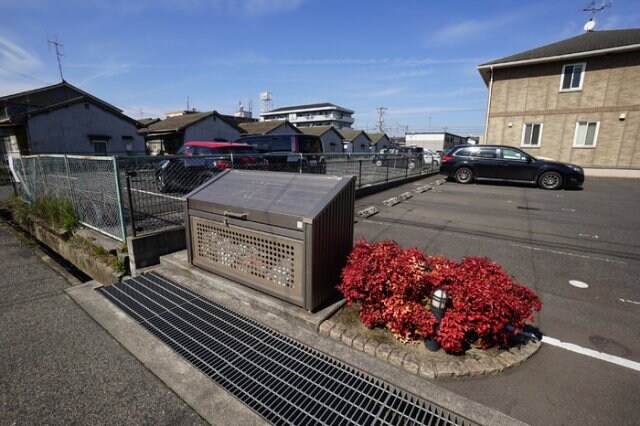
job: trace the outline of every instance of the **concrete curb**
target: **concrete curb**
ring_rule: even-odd
[[[390,345],[375,341],[346,328],[346,327],[329,319],[321,323],[318,331],[320,335],[341,342],[345,345],[403,369],[418,376],[430,379],[457,377],[470,377],[496,375],[508,368],[518,366],[538,351],[541,346],[540,340],[530,341],[520,346],[500,351],[497,356],[489,356],[484,350],[469,350],[467,355],[458,359],[454,357],[447,361],[425,359],[403,350],[394,348]]]

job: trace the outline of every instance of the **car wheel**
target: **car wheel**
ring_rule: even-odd
[[[375,163],[376,166],[381,167],[383,164],[382,160],[376,160]]]
[[[158,190],[163,193],[170,192],[170,187],[168,183],[167,182],[167,178],[166,174],[161,172],[156,175],[156,185]]]
[[[540,188],[550,190],[554,190],[558,189],[562,186],[563,182],[562,176],[556,172],[544,172],[539,178],[538,183]]]
[[[455,173],[454,177],[457,182],[462,184],[466,184],[472,182],[473,180],[473,174],[472,170],[466,167],[463,167],[458,169]]]

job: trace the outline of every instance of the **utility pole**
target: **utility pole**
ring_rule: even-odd
[[[65,55],[61,53],[61,51],[64,46],[60,43],[57,41],[57,37],[53,40],[47,40],[49,44],[50,45],[54,45],[56,53],[58,66],[61,79],[64,83],[64,79],[61,64],[61,60],[60,58]]]
[[[380,133],[384,133],[384,117],[385,111],[388,109],[385,107],[379,107],[377,108],[378,116],[378,129]]]

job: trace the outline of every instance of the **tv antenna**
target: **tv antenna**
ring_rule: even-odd
[[[64,46],[60,43],[58,41],[56,36],[54,40],[47,40],[49,45],[49,48],[52,44],[55,48],[55,49],[57,60],[60,76],[62,81],[64,81],[64,79],[61,64],[61,57],[66,55],[64,55],[61,51],[63,50]]]
[[[595,0],[591,0],[581,11],[590,13],[590,18],[588,22],[584,26],[584,30],[587,32],[591,32],[595,27],[596,23],[594,19],[595,15],[603,11],[604,9],[612,6],[612,0],[605,2],[603,1],[600,6],[595,6]]]

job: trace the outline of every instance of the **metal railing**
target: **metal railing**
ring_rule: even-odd
[[[355,154],[291,155],[227,155],[182,157],[178,156],[154,156],[102,157],[67,155],[12,156],[14,181],[17,194],[29,204],[46,195],[69,200],[73,205],[79,222],[119,241],[125,241],[128,234],[133,236],[184,226],[183,200],[187,194],[223,169],[231,168],[296,173],[315,173],[339,176],[355,176],[357,189],[408,179],[438,170],[437,163],[425,164],[421,157],[407,156],[382,157],[372,154]]]

